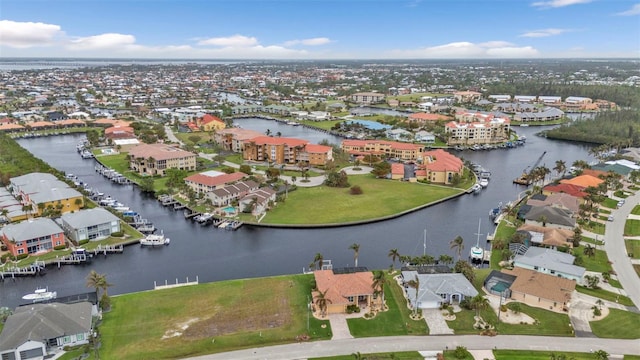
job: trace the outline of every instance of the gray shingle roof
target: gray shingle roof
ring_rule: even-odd
[[[59,303],[37,304],[19,307],[15,310],[14,314],[8,317],[3,330],[0,336],[0,351],[15,349],[27,341],[32,340],[41,342],[62,336],[90,332],[92,319],[92,305],[88,301],[75,304],[63,304]]]
[[[11,178],[11,183],[19,186],[21,191],[29,195],[32,200],[37,203],[41,203],[77,197],[82,197],[81,193],[70,187],[64,182],[59,180],[53,175],[45,173],[31,173],[19,177]]]
[[[37,218],[15,223],[9,224],[0,230],[9,240],[21,241],[64,232],[53,220],[46,218]]]
[[[514,259],[514,265],[526,265],[532,267],[537,267],[541,269],[547,269],[572,275],[581,278],[584,274],[586,268],[574,265],[573,264],[575,257],[569,254],[546,248],[538,247],[530,247],[524,255],[517,255]]]
[[[83,210],[73,213],[66,213],[61,216],[62,221],[75,229],[80,229],[99,224],[115,221],[119,221],[119,218],[103,208],[94,208],[92,209]]]
[[[544,216],[547,224],[553,224],[566,226],[575,227],[575,220],[572,216],[570,211],[563,209],[551,206],[539,206],[535,207],[532,207],[531,210],[524,215],[524,219],[527,220],[540,221],[541,217]]]
[[[406,282],[412,280],[417,276],[419,281],[418,302],[439,302],[444,299],[439,294],[461,294],[467,297],[472,297],[478,294],[477,290],[473,286],[461,273],[420,274],[416,271],[403,271],[402,275]],[[410,287],[407,290],[409,300],[413,303],[415,300],[415,289]]]

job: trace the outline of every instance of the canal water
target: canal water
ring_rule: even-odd
[[[197,275],[200,282],[300,273],[309,266],[316,253],[322,253],[325,259],[332,260],[334,267],[353,266],[353,251],[348,249],[353,242],[360,244],[358,265],[374,269],[388,268],[391,263],[388,254],[390,249],[397,248],[402,255],[422,256],[425,230],[427,235],[426,252],[435,257],[444,254],[455,255],[449,246],[449,241],[459,235],[464,238],[464,259],[477,239],[478,218],[482,220],[480,241],[484,246],[486,234],[495,230],[488,216],[490,209],[515,199],[525,188],[511,183],[528,166],[532,166],[543,152],[547,152],[540,164],[552,169],[556,160],[563,160],[569,165],[578,159],[590,161],[587,146],[575,143],[555,141],[534,135],[540,128],[529,127],[518,129],[519,134],[527,136],[527,145],[516,148],[474,152],[470,151],[454,152],[459,156],[481,165],[492,173],[490,184],[480,194],[463,196],[395,219],[363,225],[320,229],[288,229],[255,227],[246,225],[233,232],[210,227],[204,227],[185,219],[182,212],[162,207],[154,198],[140,193],[133,185],[115,185],[94,172],[94,160],[82,160],[74,148],[83,135],[72,135],[18,140],[19,144],[54,167],[77,176],[92,187],[112,196],[150,220],[172,240],[169,246],[157,248],[142,248],[136,245],[127,247],[123,254],[99,257],[90,264],[79,266],[49,267],[46,276],[3,281],[0,285],[0,306],[14,307],[22,303],[21,297],[39,287],[47,287],[62,296],[86,292],[86,275],[93,269],[100,273],[105,273],[109,282],[115,285],[108,292],[118,294],[152,289],[155,283],[194,281]],[[330,135],[299,126],[295,127],[261,119],[245,119],[237,121],[242,127],[262,131],[268,128],[273,132],[281,131],[282,136],[302,137],[314,142],[324,138],[334,142]]]

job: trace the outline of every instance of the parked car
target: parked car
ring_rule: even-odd
[[[614,220],[614,216],[613,215],[609,215],[607,220],[609,221],[613,221]]]

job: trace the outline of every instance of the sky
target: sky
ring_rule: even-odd
[[[635,0],[40,0],[3,0],[0,4],[0,58],[13,57],[214,59],[407,59],[594,58],[640,58],[640,2]]]

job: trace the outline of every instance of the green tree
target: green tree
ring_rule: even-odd
[[[392,269],[396,261],[397,260],[401,257],[397,248],[394,248],[389,250],[388,257],[390,257],[392,260]]]
[[[415,296],[413,306],[413,315],[415,316],[417,315],[418,307],[418,298],[420,286],[420,282],[418,276],[416,275],[413,280],[408,280],[407,285],[412,288],[415,289]]]
[[[476,316],[479,316],[481,311],[486,309],[489,308],[490,304],[489,299],[482,295],[483,294],[479,294],[475,296],[470,300],[470,302],[472,307],[476,312]]]
[[[354,261],[355,267],[358,267],[358,260],[360,245],[356,243],[354,243],[348,247],[352,250],[354,251]]]
[[[333,302],[325,296],[327,295],[328,289],[327,289],[323,292],[319,290],[317,291],[315,297],[314,295],[314,300],[316,305],[320,311],[322,316],[326,316],[327,305]]]
[[[146,176],[141,179],[139,185],[139,189],[143,192],[149,193],[153,193],[154,191],[154,179],[150,176]]]
[[[316,254],[313,261],[314,264],[317,264],[317,268],[318,270],[322,270],[322,267],[324,259],[322,254],[320,253],[316,253]]]
[[[472,266],[466,261],[458,260],[454,266],[454,272],[457,273],[461,273],[472,283],[474,282],[475,278],[475,272]]]
[[[374,271],[373,273],[374,275],[372,285],[374,292],[374,297],[379,300],[379,306],[381,309],[384,305],[384,286],[386,282],[386,279],[383,271]]]
[[[450,244],[450,249],[454,249],[456,251],[458,258],[458,260],[460,260],[462,252],[464,248],[464,240],[461,236],[457,236],[457,237],[450,241],[449,246]]]

